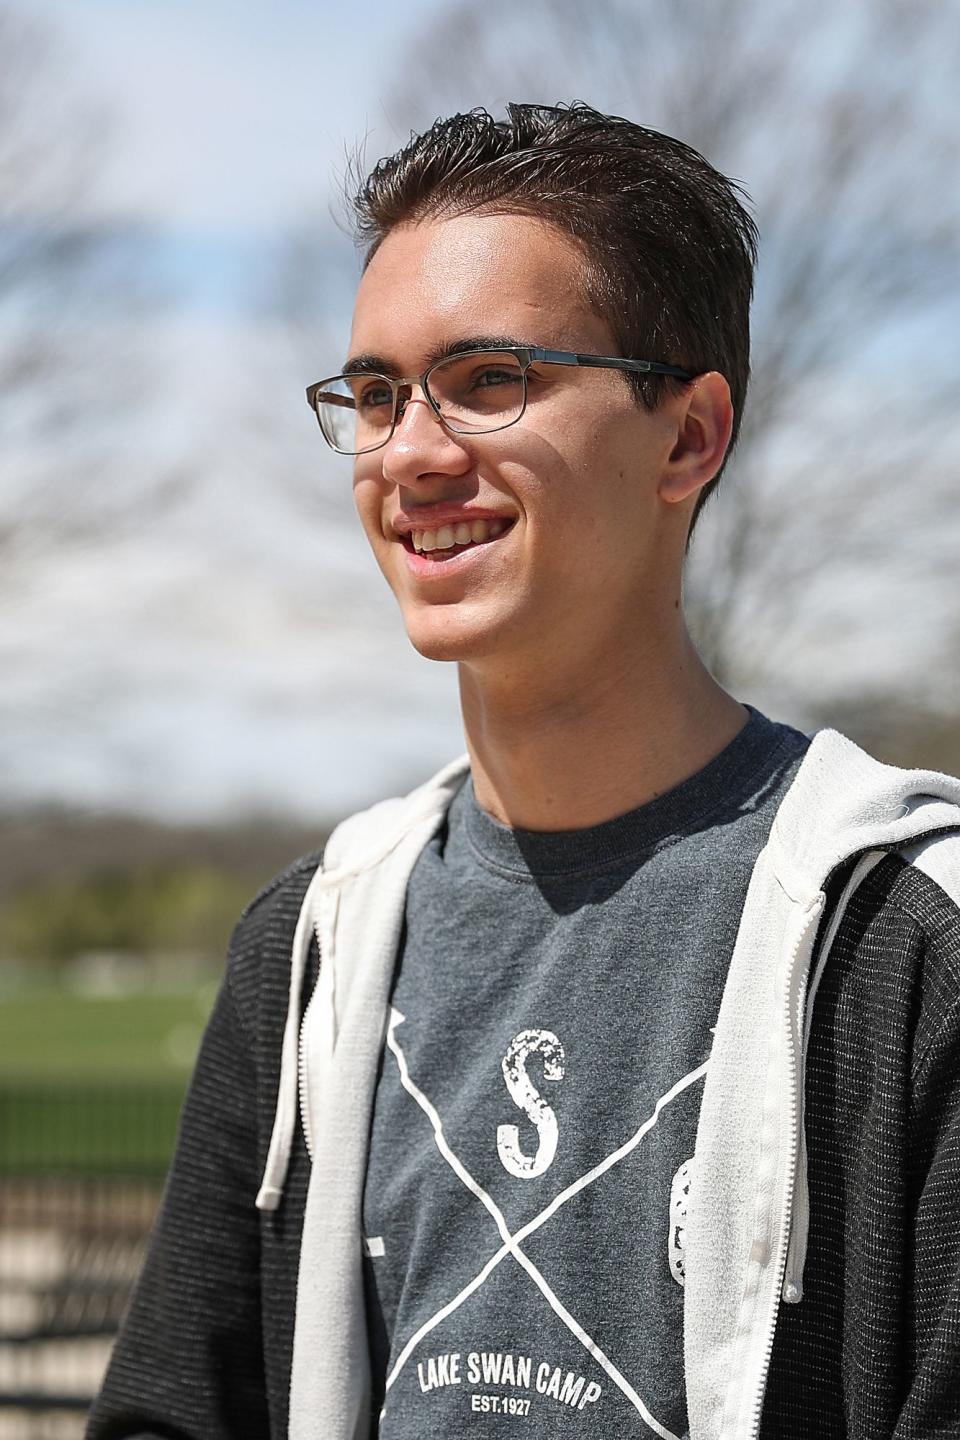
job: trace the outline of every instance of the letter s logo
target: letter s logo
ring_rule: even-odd
[[[544,1080],[559,1081],[564,1077],[564,1049],[556,1035],[547,1030],[529,1029],[518,1033],[510,1043],[501,1064],[504,1079],[512,1099],[537,1129],[539,1140],[536,1156],[526,1156],[520,1148],[519,1131],[517,1125],[500,1125],[497,1131],[497,1145],[499,1157],[506,1170],[516,1178],[534,1178],[544,1173],[550,1166],[555,1156],[558,1140],[558,1126],[555,1114],[531,1082],[525,1069],[530,1056],[539,1053],[543,1058]]]

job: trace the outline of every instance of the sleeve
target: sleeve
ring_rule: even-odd
[[[960,993],[952,993],[940,995],[940,1025],[913,1078],[914,1168],[913,1187],[916,1200],[911,1240],[905,1259],[905,1324],[909,1386],[892,1440],[927,1440],[946,1435],[960,1435]],[[960,935],[958,931],[956,960],[960,962]]]
[[[207,1027],[181,1115],[174,1156],[144,1265],[115,1346],[104,1382],[89,1416],[86,1440],[263,1440],[269,1435],[261,1326],[259,1213],[254,1204],[259,1179],[256,1122],[256,1076],[252,1050],[239,1020],[227,971]]]
[[[879,864],[850,901],[817,993],[808,1057],[805,1119],[809,1156],[810,1227],[802,1303],[780,1306],[763,1417],[763,1436],[778,1439],[931,1440],[960,1435],[960,910],[932,881],[892,855]]]

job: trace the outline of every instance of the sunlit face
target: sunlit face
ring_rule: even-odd
[[[612,371],[535,364],[528,373],[528,410],[514,426],[487,435],[458,435],[445,430],[416,388],[388,445],[355,459],[356,507],[377,560],[399,603],[411,641],[424,656],[479,664],[491,659],[520,666],[548,654],[560,658],[631,641],[663,576],[656,551],[661,515],[656,482],[676,437],[668,407],[651,414],[638,406],[624,377]],[[422,373],[438,350],[473,337],[510,337],[514,342],[603,355],[619,354],[610,329],[582,297],[584,260],[573,242],[545,222],[519,216],[475,215],[402,227],[390,233],[366,270],[356,301],[349,356],[380,356],[386,372],[405,377]],[[477,543],[417,553],[410,533],[442,535],[443,526],[470,525],[486,520],[488,534]]]

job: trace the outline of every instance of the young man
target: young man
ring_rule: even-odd
[[[441,122],[374,169],[356,201],[367,256],[343,372],[308,390],[327,442],[352,457],[357,512],[419,652],[457,663],[468,754],[405,799],[374,806],[273,882],[242,916],[182,1119],[179,1144],[149,1256],[89,1429],[92,1440],[161,1434],[200,1440],[484,1437],[915,1437],[960,1434],[960,1066],[960,781],[881,766],[830,730],[810,739],[739,704],[707,672],[685,631],[680,578],[692,520],[719,475],[739,425],[746,390],[754,231],[732,185],[682,143],[590,109],[512,105],[504,122],[478,111]]]

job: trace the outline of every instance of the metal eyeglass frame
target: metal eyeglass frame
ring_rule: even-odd
[[[336,453],[347,455],[369,454],[390,442],[409,394],[400,397],[400,391],[418,384],[436,417],[452,433],[470,435],[495,433],[516,424],[525,413],[528,397],[527,370],[536,362],[572,366],[611,369],[632,373],[662,375],[685,381],[696,379],[696,373],[671,364],[618,357],[609,357],[530,346],[497,346],[452,353],[435,361],[418,377],[395,378],[375,372],[348,372],[312,384],[305,389],[307,402],[317,419],[325,440]],[[442,413],[429,388],[429,376],[439,366],[474,354],[479,355],[509,354],[516,358],[522,365],[523,399],[519,413],[505,424],[481,430],[461,428],[450,422]],[[335,380],[354,377],[375,378],[389,384],[393,397],[392,425],[382,441],[359,451],[345,451],[338,448],[324,430],[316,400],[317,394]]]

